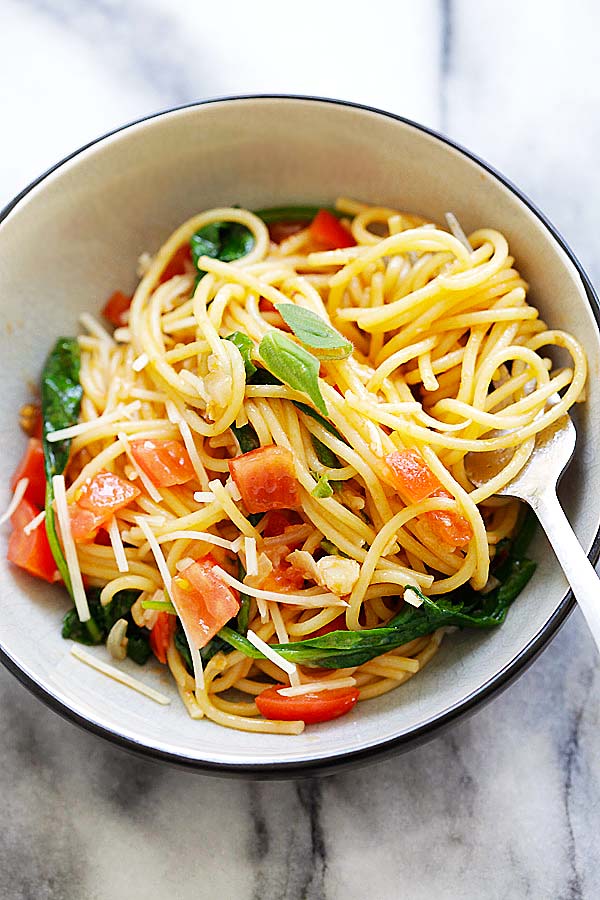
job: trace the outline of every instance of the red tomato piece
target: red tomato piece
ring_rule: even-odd
[[[288,527],[292,527],[302,522],[300,516],[291,510],[273,510],[267,514],[264,528],[262,532],[265,537],[277,536],[283,534]]]
[[[29,482],[26,492],[24,496],[39,508],[43,508],[45,504],[46,482],[44,467],[44,457],[41,440],[34,437],[29,439],[25,453],[11,481],[11,488],[14,492],[17,482],[23,478],[28,478]]]
[[[128,505],[140,494],[140,490],[130,482],[113,473],[102,471],[95,476],[83,487],[75,504],[71,505],[69,509],[72,536],[76,542],[83,542],[93,540],[96,536],[99,528],[109,522],[113,514],[120,509]]]
[[[173,593],[175,605],[185,627],[187,635],[197,648],[203,647],[239,610],[239,601],[237,595],[221,578],[213,569],[217,564],[212,554],[208,555],[192,563],[180,572],[173,580]]]
[[[227,462],[233,479],[239,490],[245,505],[249,513],[257,513],[277,509],[287,509],[297,507],[299,503],[298,483],[296,477],[293,456],[288,449],[272,445],[248,452]]]
[[[305,578],[302,572],[285,562],[280,562],[271,572],[260,586],[261,590],[269,590],[277,592],[287,592],[292,593],[303,588]]]
[[[131,450],[135,460],[157,487],[168,487],[185,483],[189,481],[195,476],[195,472],[186,449],[183,443],[175,440],[148,440],[144,440],[131,442]]]
[[[150,646],[156,658],[163,664],[167,664],[167,651],[176,628],[176,616],[165,612],[159,612],[156,622],[151,631],[149,640]]]
[[[385,460],[391,480],[403,500],[408,503],[416,503],[429,497],[451,497],[417,451],[408,449],[394,452],[385,457]],[[461,547],[468,544],[473,535],[472,529],[467,519],[450,510],[435,510],[424,514],[424,518],[435,535],[448,546]]]
[[[132,297],[123,293],[123,292],[117,289],[108,299],[102,310],[102,315],[112,324],[116,327],[122,327],[126,325],[127,321],[127,314],[131,305]]]
[[[162,273],[159,280],[159,284],[164,283],[177,275],[185,274],[187,270],[186,264],[192,264],[191,250],[189,244],[187,243],[178,248],[165,268]]]
[[[307,725],[332,720],[349,712],[355,705],[358,700],[359,692],[358,688],[340,688],[332,690],[322,691],[290,697],[283,696],[278,692],[285,685],[276,685],[260,693],[255,699],[256,705],[263,716],[268,719],[290,721],[303,720]]]
[[[325,209],[320,209],[310,225],[310,233],[312,238],[325,249],[339,249],[354,246],[356,243],[352,235],[336,217]]]
[[[51,583],[60,580],[60,576],[50,548],[44,522],[28,535],[24,531],[24,527],[39,514],[39,510],[30,503],[27,499],[23,499],[11,517],[14,530],[9,540],[7,557],[9,561],[33,575]]]

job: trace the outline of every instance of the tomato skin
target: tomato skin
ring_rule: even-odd
[[[287,592],[292,593],[302,589],[304,585],[305,577],[300,571],[282,560],[270,573],[267,577],[260,585],[261,590],[270,590],[276,592]]]
[[[416,503],[429,497],[452,497],[416,450],[402,450],[394,452],[384,457],[390,479],[404,501],[410,503]],[[434,534],[445,544],[452,547],[465,547],[473,536],[472,528],[467,519],[451,510],[432,510],[423,516]]]
[[[316,215],[310,225],[310,233],[313,240],[324,248],[329,250],[345,248],[355,246],[356,243],[352,235],[335,216],[325,209],[321,209]]]
[[[159,284],[162,284],[174,277],[174,276],[184,274],[187,270],[186,263],[192,263],[191,250],[189,244],[187,243],[179,247],[163,271],[159,280]]]
[[[270,510],[295,508],[299,505],[299,494],[293,457],[289,450],[275,445],[258,448],[228,461],[230,473],[240,492],[245,505],[249,513],[266,512]]]
[[[108,523],[114,513],[120,509],[128,505],[140,494],[140,490],[130,482],[113,473],[106,471],[101,471],[83,486],[76,502],[69,507],[70,520],[72,536],[76,542],[85,542],[94,540],[100,527]]]
[[[33,575],[53,584],[61,579],[50,548],[44,522],[28,535],[24,531],[24,527],[38,515],[40,511],[28,499],[23,499],[11,517],[11,521],[14,529],[9,540],[7,556],[9,561]]]
[[[175,606],[184,624],[188,635],[198,648],[205,646],[208,642],[239,610],[240,604],[236,593],[213,571],[217,563],[211,553],[192,563],[180,572],[173,580],[172,588]]]
[[[26,449],[17,469],[14,474],[11,483],[11,489],[14,490],[19,480],[28,477],[29,483],[24,496],[40,509],[45,506],[46,480],[44,466],[44,457],[41,440],[33,436],[28,442]]]
[[[156,622],[151,631],[149,640],[150,646],[156,658],[163,664],[167,664],[167,651],[176,628],[176,616],[165,612],[159,612]]]
[[[359,688],[340,688],[332,690],[322,691],[290,697],[285,697],[277,692],[286,685],[275,685],[260,693],[255,699],[256,705],[263,716],[268,719],[291,721],[303,720],[308,725],[332,720],[346,714],[355,706],[359,696]]]
[[[102,315],[112,324],[116,327],[122,327],[126,325],[128,316],[126,315],[131,307],[132,297],[123,293],[123,292],[117,289],[108,299],[102,310]]]
[[[195,476],[195,472],[186,449],[183,443],[175,440],[147,440],[131,441],[131,451],[136,461],[156,486],[165,487],[187,483]]]

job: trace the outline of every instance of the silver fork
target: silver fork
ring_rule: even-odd
[[[499,491],[499,495],[512,496],[525,501],[532,507],[544,529],[575,596],[599,650],[600,646],[600,603],[599,578],[573,531],[557,497],[556,490],[560,478],[573,456],[576,440],[576,431],[569,415],[565,414],[538,434],[533,451],[528,461],[515,478]],[[505,450],[482,453],[472,452],[465,457],[465,471],[474,485],[480,486],[496,475],[507,463]]]

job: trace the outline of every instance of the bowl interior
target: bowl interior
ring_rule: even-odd
[[[330,202],[340,194],[415,211],[439,221],[451,209],[467,231],[484,226],[498,228],[507,236],[518,267],[531,285],[531,299],[551,326],[571,330],[586,348],[591,370],[587,403],[578,410],[579,437],[576,458],[565,479],[567,510],[582,543],[588,548],[598,530],[600,505],[599,462],[592,452],[600,434],[599,333],[577,270],[540,219],[501,181],[463,153],[413,125],[364,109],[301,99],[260,98],[223,101],[172,112],[127,128],[83,151],[45,178],[24,197],[0,225],[0,335],[4,388],[0,397],[0,504],[8,504],[8,481],[25,444],[16,424],[19,405],[28,399],[28,382],[36,382],[49,345],[58,335],[75,333],[80,312],[97,312],[112,290],[134,288],[136,259],[143,250],[154,251],[174,227],[195,212],[215,205],[238,204],[252,208],[291,203]],[[132,663],[129,671],[172,696],[172,705],[163,708],[92,671],[69,655],[69,644],[60,637],[60,619],[68,604],[63,592],[26,578],[1,561],[0,645],[21,670],[71,711],[140,745],[202,763],[273,766],[341,757],[409,734],[464,702],[509,667],[552,617],[566,592],[566,583],[543,537],[538,537],[533,552],[540,565],[532,582],[513,608],[504,626],[490,634],[461,633],[448,637],[437,657],[416,679],[336,722],[311,728],[299,737],[263,736],[225,730],[209,722],[189,720],[168,675],[149,665],[141,671]]]

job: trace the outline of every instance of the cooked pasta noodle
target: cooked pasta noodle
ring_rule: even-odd
[[[123,589],[140,592],[131,614],[143,628],[153,628],[172,601],[188,633],[177,589],[195,559],[209,558],[226,591],[247,590],[247,623],[255,647],[292,644],[336,630],[357,633],[383,627],[406,607],[422,617],[423,596],[434,601],[466,587],[480,593],[490,588],[490,565],[499,546],[514,535],[522,517],[518,501],[494,496],[528,462],[537,433],[568,410],[583,394],[587,360],[574,337],[548,327],[527,300],[528,286],[515,267],[505,235],[485,227],[466,237],[452,216],[450,232],[412,213],[340,199],[336,205],[348,244],[325,250],[305,224],[276,244],[261,216],[244,209],[222,208],[200,213],[181,225],[146,264],[125,321],[112,338],[91,316],[81,317],[86,334],[79,338],[83,395],[79,423],[58,437],[72,438],[66,498],[74,507],[89,481],[103,471],[116,473],[140,492],[112,516],[109,529],[112,544],[78,543],[79,568],[90,586],[99,586],[105,607]],[[277,658],[253,658],[215,638],[200,683],[185,658],[185,639],[170,628],[164,655],[190,716],[242,730],[294,734],[302,730],[304,717],[289,721],[261,717],[254,699],[273,683],[295,685],[288,702],[317,691],[356,690],[361,701],[379,696],[412,678],[436,653],[446,628],[432,628],[359,664],[313,669],[308,662],[277,664]],[[263,449],[274,446],[292,455],[298,502],[275,529],[271,511],[260,517],[249,509],[229,461],[240,457],[239,434],[247,431]],[[192,465],[187,481],[159,485],[133,452],[142,441],[180,443]],[[248,239],[248,252],[230,261],[201,253],[195,267],[184,249],[200,230],[233,222]],[[316,359],[314,384],[321,400],[284,369],[274,372],[261,342],[275,332]],[[338,331],[339,347],[302,343],[302,334],[282,318],[281,303],[307,310]],[[472,486],[464,469],[466,453],[505,449],[507,465],[487,485]],[[433,488],[413,496],[393,460],[411,461]],[[570,355],[568,367],[554,368],[554,350]],[[248,354],[232,339],[232,333],[246,336]],[[250,377],[254,367],[267,378]],[[352,353],[339,350],[350,341]]]

